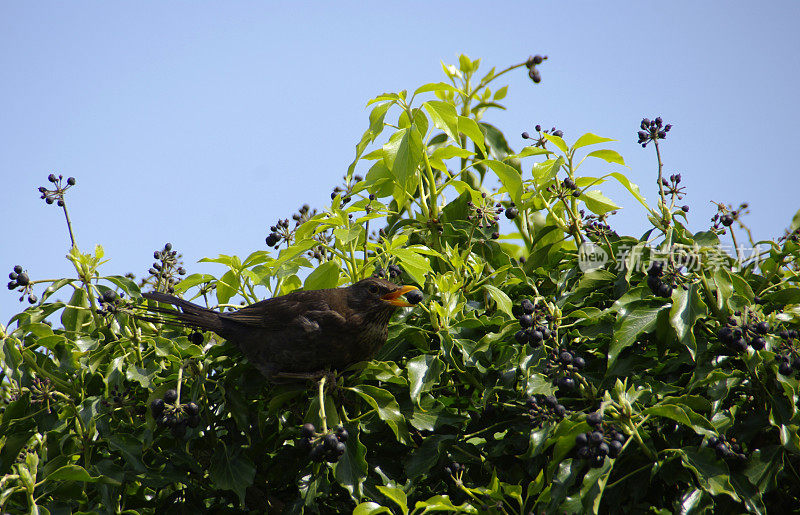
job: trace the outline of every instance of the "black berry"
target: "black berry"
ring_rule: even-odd
[[[659,286],[656,294],[660,297],[671,297],[672,293],[673,290],[671,286],[667,284],[662,282]]]
[[[603,418],[602,413],[598,412],[594,412],[587,415],[586,419],[587,423],[592,426],[598,426],[602,424]]]
[[[575,380],[570,377],[563,377],[558,380],[558,387],[564,390],[573,390],[575,387]]]
[[[520,305],[524,313],[528,314],[528,315],[532,314],[535,310],[535,307],[533,303],[528,299],[523,299]]]
[[[417,304],[423,300],[423,293],[419,290],[413,290],[404,295],[408,302],[412,304]]]
[[[157,419],[163,414],[165,406],[164,399],[154,399],[150,405],[152,416]]]
[[[324,436],[322,440],[324,447],[328,450],[335,450],[339,441],[337,437],[333,434],[328,433]]]
[[[164,402],[169,404],[173,403],[177,400],[178,396],[177,391],[174,389],[169,389],[164,393],[163,400]]]
[[[188,402],[184,407],[184,410],[188,416],[195,416],[199,414],[199,406],[194,402]]]

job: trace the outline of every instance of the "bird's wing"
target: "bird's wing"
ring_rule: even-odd
[[[328,305],[325,299],[311,291],[299,291],[291,294],[262,301],[240,309],[234,312],[222,314],[221,317],[241,324],[263,328],[276,331],[293,328],[299,328],[306,332],[311,332],[319,330],[319,325],[344,323],[345,319]]]

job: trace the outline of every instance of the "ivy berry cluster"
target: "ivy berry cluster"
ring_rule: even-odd
[[[529,139],[534,140],[533,146],[540,148],[545,148],[547,141],[543,134],[548,134],[562,138],[563,138],[564,134],[562,130],[556,129],[556,126],[549,129],[542,130],[542,126],[538,123],[535,127],[536,132],[538,133],[538,137],[533,137],[527,132],[523,132],[521,136],[524,139]]]
[[[577,355],[572,351],[565,349],[559,350],[554,348],[550,354],[545,368],[547,375],[553,378],[553,385],[566,392],[574,390],[576,386],[576,378],[581,370],[585,367],[586,363],[583,357]]]
[[[743,352],[747,350],[748,346],[757,351],[765,348],[766,344],[765,336],[770,332],[770,325],[765,321],[752,320],[748,321],[745,314],[744,318],[741,311],[737,311],[718,332],[719,340],[734,351]]]
[[[682,200],[686,194],[686,186],[680,186],[682,178],[681,173],[669,175],[669,181],[665,178],[661,177],[661,183],[664,188],[664,193],[669,196],[674,200]],[[685,205],[680,208],[684,213],[688,213],[690,209],[688,205]]]
[[[718,458],[723,459],[731,459],[739,461],[743,461],[746,460],[746,456],[741,446],[735,438],[727,439],[724,435],[720,435],[717,437],[710,437],[708,441],[708,446],[714,450]]]
[[[49,378],[44,378],[34,377],[29,388],[30,396],[30,403],[35,404],[43,404],[46,406],[48,413],[52,413],[52,408],[51,403],[55,403],[57,400],[57,391]]]
[[[540,65],[543,61],[549,58],[546,56],[538,55],[534,55],[529,57],[525,64],[529,71],[528,73],[529,77],[533,82],[537,84],[541,82],[541,78],[540,73],[536,66]]]
[[[675,285],[670,278],[668,279],[664,272],[665,264],[663,261],[654,261],[648,269],[647,274],[647,284],[652,293],[657,296],[667,298],[671,297]]]
[[[665,139],[668,132],[671,130],[672,126],[669,124],[663,125],[662,117],[657,117],[653,120],[644,117],[639,125],[641,129],[638,133],[638,142],[644,149],[650,141],[656,142],[659,139]]]
[[[130,386],[123,387],[119,386],[114,386],[109,392],[108,396],[100,401],[104,407],[115,409],[120,408],[133,408],[132,411],[137,415],[145,415],[147,410],[146,405],[140,403],[135,400],[135,395],[132,387]]]
[[[499,215],[505,210],[501,203],[495,203],[490,199],[488,199],[485,191],[482,195],[482,202],[476,205],[471,202],[467,202],[467,206],[471,212],[467,215],[467,221],[477,221],[477,227],[482,229],[483,227],[495,229],[491,235],[491,239],[498,239],[500,235],[498,225]]]
[[[372,276],[376,278],[382,278],[386,280],[387,276],[391,279],[396,279],[402,276],[402,270],[397,264],[391,264],[385,269],[379,266],[376,266],[375,271]]]
[[[563,419],[566,413],[566,409],[564,405],[558,402],[556,396],[545,396],[540,394],[527,398],[525,405],[532,424],[537,427],[541,426],[544,422]]]
[[[715,232],[721,234],[725,234],[727,228],[729,227],[742,216],[749,213],[749,204],[745,202],[740,204],[739,208],[734,210],[732,206],[726,206],[721,203],[717,203],[717,211],[711,219],[713,223],[711,229]]]
[[[462,475],[466,472],[467,468],[465,464],[461,464],[455,461],[450,461],[444,468],[444,472],[455,479],[458,478],[459,481]]]
[[[63,184],[63,175],[57,175],[50,173],[47,180],[54,185],[54,190],[43,186],[38,188],[38,190],[41,194],[41,198],[48,204],[53,204],[55,201],[59,207],[64,207],[64,192],[72,186],[76,185],[76,179],[73,177],[68,177],[66,181],[66,185]]]
[[[322,435],[317,433],[314,425],[310,423],[306,423],[301,429],[301,437],[298,444],[301,449],[309,449],[309,459],[313,462],[321,462],[326,461],[330,463],[335,463],[343,456],[346,450],[346,442],[349,436],[348,432],[344,427],[338,426],[334,431]]]
[[[156,261],[152,265],[148,272],[151,276],[142,282],[142,285],[153,282],[156,291],[160,291],[170,293],[174,293],[174,286],[181,280],[175,275],[182,276],[186,274],[186,270],[180,265],[178,252],[173,249],[172,243],[167,242],[163,249],[154,251],[153,256]]]
[[[624,444],[627,439],[624,434],[613,428],[604,431],[603,424],[603,415],[599,412],[594,412],[587,415],[586,422],[592,427],[591,431],[577,435],[575,440],[577,445],[577,457],[589,460],[591,467],[596,468],[602,466],[606,456],[613,459],[618,456]]]
[[[780,362],[778,368],[778,372],[782,375],[788,376],[795,372],[800,372],[800,356],[792,344],[794,339],[798,338],[798,333],[795,329],[789,330],[783,330],[779,331],[778,335],[782,340],[781,345],[783,352],[776,357]]]
[[[118,313],[118,304],[123,294],[118,294],[113,290],[108,289],[102,292],[102,293],[98,298],[100,305],[99,313],[107,315],[112,315]]]
[[[544,313],[542,307],[533,303],[530,299],[523,299],[517,309],[518,312],[517,319],[520,325],[521,329],[515,333],[515,338],[518,343],[522,344],[529,343],[533,345],[538,345],[543,341],[548,340],[552,337],[552,333],[549,328],[548,324],[552,317],[548,314]]]
[[[170,428],[172,435],[177,438],[181,438],[186,435],[187,426],[194,428],[198,426],[200,421],[199,413],[200,409],[198,405],[194,402],[190,402],[185,404],[177,404],[178,394],[175,389],[170,389],[166,391],[161,399],[155,399],[150,403],[151,413],[159,426],[164,426]]]
[[[266,239],[267,246],[277,249],[282,241],[286,242],[287,246],[291,244],[294,238],[294,234],[298,227],[307,221],[317,213],[316,209],[312,210],[308,204],[303,204],[299,210],[291,216],[295,223],[293,227],[290,227],[290,223],[288,219],[279,219],[275,225],[269,227],[270,233]],[[313,252],[309,252],[312,257],[316,257]]]
[[[589,239],[596,241],[611,237],[616,238],[618,235],[607,222],[608,217],[617,214],[617,211],[613,211],[599,215],[588,213],[582,209],[578,211],[581,217],[581,226]]]
[[[22,294],[19,299],[21,303],[27,294],[27,299],[30,304],[35,304],[38,300],[37,296],[32,293],[32,284],[28,275],[23,269],[22,265],[15,265],[12,271],[8,276],[10,280],[7,286],[9,290],[13,290],[19,287]]]
[[[363,181],[363,177],[359,175],[353,175],[352,181],[348,181],[347,176],[343,177],[345,183],[344,187],[340,186],[335,186],[331,194],[331,200],[335,199],[337,195],[341,196],[342,205],[348,204],[352,199],[354,188],[356,183]]]

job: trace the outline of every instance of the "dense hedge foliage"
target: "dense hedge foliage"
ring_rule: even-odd
[[[662,176],[670,127],[659,118],[642,120],[638,141],[652,153],[660,197],[652,208],[626,176],[623,156],[604,146],[613,140],[588,133],[571,140],[555,128],[522,134],[530,144],[516,153],[498,128],[482,120],[506,96],[506,88],[490,89],[501,75],[523,67],[539,83],[542,57],[479,77],[479,63],[461,55],[458,66],[443,66],[448,81],[424,85],[415,91],[383,94],[370,101],[369,126],[329,207],[318,212],[307,207],[269,229],[268,250],[204,260],[220,264],[221,275],[185,274],[179,255],[170,245],[156,251],[146,280],[106,274],[101,246],[88,255],[73,244],[69,256],[77,277],[45,282],[20,267],[10,273],[10,285],[33,304],[0,327],[3,407],[0,429],[0,509],[16,513],[238,511],[396,513],[439,511],[479,513],[585,512],[764,512],[800,504],[800,447],[798,401],[800,298],[798,272],[800,212],[785,235],[758,244],[761,254],[738,256],[720,241],[751,239],[741,219],[746,209],[721,205],[710,229],[693,233],[687,228],[688,206],[678,206],[685,192],[679,175]],[[374,359],[319,382],[268,383],[233,346],[211,335],[134,319],[142,290],[156,287],[223,310],[295,290],[342,286],[375,273],[422,288],[425,300],[393,317],[388,341]],[[609,217],[621,207],[595,188],[608,180],[621,184],[647,211],[652,228],[640,237],[618,236]],[[67,212],[65,190],[77,182],[54,176],[40,194]]]

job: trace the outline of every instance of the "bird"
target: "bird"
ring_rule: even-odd
[[[231,312],[218,312],[162,292],[142,293],[145,299],[177,307],[180,311],[151,304],[143,308],[160,316],[138,315],[140,319],[157,323],[165,323],[211,331],[237,346],[253,366],[269,379],[311,377],[324,371],[343,370],[352,364],[369,359],[386,342],[390,318],[398,307],[410,307],[414,305],[400,297],[409,292],[419,290],[414,286],[400,286],[379,277],[369,277],[346,287],[298,291],[264,300]],[[410,298],[417,302],[422,298],[419,292]]]

